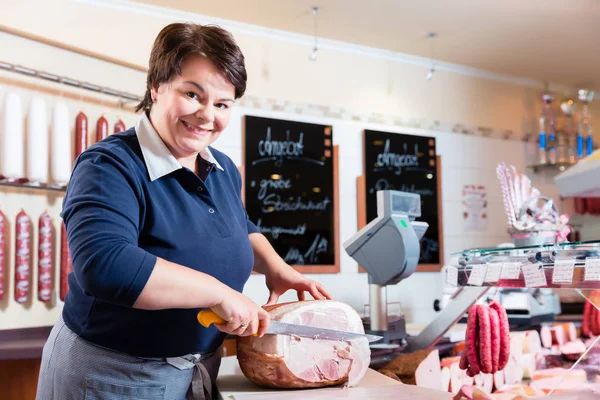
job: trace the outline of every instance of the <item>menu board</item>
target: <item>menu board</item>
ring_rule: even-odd
[[[250,116],[244,116],[244,189],[245,205],[250,219],[267,238],[281,257],[290,265],[303,266],[331,266],[336,264],[336,235],[334,167],[335,163],[332,139],[332,126]]]
[[[421,241],[421,248],[419,264],[441,264],[442,257],[440,220],[441,215],[439,211],[438,174],[435,138],[430,137],[364,130],[364,156],[366,216],[366,224],[377,217],[377,205],[376,194],[377,190],[395,190],[416,193],[421,196],[421,217],[416,220],[428,222],[429,227]]]

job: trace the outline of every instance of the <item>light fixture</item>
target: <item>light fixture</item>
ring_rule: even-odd
[[[432,79],[433,75],[435,72],[435,66],[433,54],[433,40],[436,36],[437,38],[437,33],[433,32],[429,32],[427,36],[430,42],[430,47],[431,61],[432,65],[426,75],[426,80],[430,81]]]
[[[317,29],[317,15],[319,11],[319,7],[313,7],[312,9],[312,13],[314,16],[314,43],[313,48],[308,58],[312,61],[316,61],[317,59],[318,44]]]

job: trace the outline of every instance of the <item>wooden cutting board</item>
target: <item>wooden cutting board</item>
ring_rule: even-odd
[[[222,400],[289,400],[301,398],[313,400],[330,400],[335,399],[362,400],[371,398],[383,400],[391,399],[424,400],[448,400],[452,398],[451,393],[421,388],[415,386],[402,384],[372,369],[368,370],[358,386],[350,388],[337,387],[299,390],[264,389],[256,386],[246,379],[241,371],[236,356],[223,357],[217,383]]]

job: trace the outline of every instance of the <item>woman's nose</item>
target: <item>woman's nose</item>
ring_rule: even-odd
[[[210,123],[214,121],[214,110],[209,106],[201,106],[196,113],[196,117]]]

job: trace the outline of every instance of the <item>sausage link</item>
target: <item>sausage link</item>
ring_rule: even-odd
[[[83,151],[87,149],[88,145],[88,119],[86,115],[81,111],[76,115],[75,132],[75,153],[74,158],[77,158]]]
[[[582,335],[586,337],[590,337],[590,319],[592,310],[592,306],[589,300],[586,300],[584,306],[583,318],[582,323]]]
[[[30,254],[31,232],[31,220],[23,209],[16,216],[15,237],[16,244],[15,249],[15,292],[14,297],[16,302],[23,303],[27,301],[29,297],[29,293],[30,285],[29,281],[30,275]]]
[[[6,272],[5,264],[6,266],[5,257],[5,238],[6,230],[5,218],[4,214],[0,210],[0,301],[4,299],[5,285],[5,270]]]
[[[486,306],[480,306],[477,311],[477,317],[479,328],[479,347],[478,345],[480,364],[481,372],[485,374],[490,374],[492,371],[492,360],[491,339],[490,316],[490,309]]]
[[[500,333],[499,318],[498,313],[494,308],[489,308],[490,323],[491,341],[492,374],[495,374],[498,370],[499,363],[500,345]]]
[[[114,133],[117,133],[126,130],[126,128],[125,123],[121,120],[120,119],[115,123],[114,128]]]
[[[61,243],[60,266],[60,299],[64,301],[68,292],[69,288],[68,281],[68,276],[72,269],[72,261],[68,245],[68,242],[65,223],[63,221],[61,231]]]
[[[469,365],[468,374],[469,372],[474,375],[480,374],[480,368],[478,350],[478,335],[477,312],[479,305],[475,304],[470,309],[468,314],[467,327],[465,341],[465,348]]]
[[[52,245],[53,239],[52,224],[52,220],[49,214],[45,211],[39,218],[38,224],[39,228],[38,233],[38,300],[42,302],[47,302],[51,300],[53,285],[52,264],[53,256]]]
[[[510,354],[510,340],[509,323],[507,314],[505,310],[498,302],[492,301],[490,304],[490,308],[493,308],[497,312],[499,319],[500,343],[500,347],[498,363],[498,371],[503,370],[506,366],[509,360]]]
[[[466,350],[466,349],[462,352],[459,363],[459,368],[463,370],[467,370],[469,366],[468,361]]]
[[[108,136],[108,129],[109,127],[108,122],[104,116],[103,114],[97,121],[96,128],[96,142],[99,142]]]

